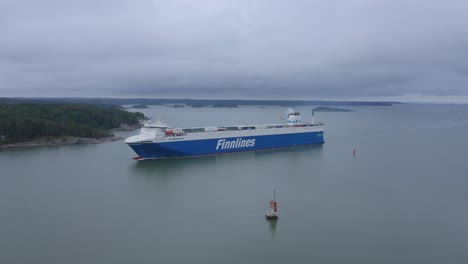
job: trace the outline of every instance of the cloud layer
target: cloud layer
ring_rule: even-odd
[[[445,1],[395,0],[317,1],[241,0],[231,1],[215,0],[187,1],[177,0],[164,1],[96,0],[67,1],[59,0],[25,1],[5,0],[0,3],[0,96],[66,96],[149,97],[298,99],[397,96],[416,94],[432,96],[468,96],[468,2],[452,0]]]

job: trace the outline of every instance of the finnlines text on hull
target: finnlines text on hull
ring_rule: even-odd
[[[236,140],[228,141],[225,140],[227,139],[219,139],[217,143],[216,150],[221,149],[225,149],[242,148],[251,147],[255,146],[255,139],[250,139],[244,140],[241,138],[237,138]]]

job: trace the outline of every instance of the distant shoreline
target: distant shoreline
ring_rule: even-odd
[[[334,107],[324,106],[320,106],[313,109],[314,112],[353,112],[351,111],[353,110],[349,109]]]
[[[179,106],[186,105],[242,105],[259,105],[266,106],[270,105],[289,106],[306,106],[308,105],[315,106],[319,105],[324,106],[390,106],[404,103],[396,101],[358,101],[320,100],[272,100],[224,99],[176,99],[124,98],[93,98],[71,97],[16,97],[14,98],[4,97],[0,99],[0,103],[62,103],[85,104],[114,106],[119,105],[175,105]]]

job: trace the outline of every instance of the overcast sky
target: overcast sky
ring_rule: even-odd
[[[257,1],[191,0],[81,0],[77,1],[55,0],[0,0],[0,97],[11,96],[149,97],[154,98],[212,98],[279,99],[416,98],[447,98],[453,100],[468,98],[468,0],[304,0],[261,0]]]

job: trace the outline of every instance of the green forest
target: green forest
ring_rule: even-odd
[[[138,124],[140,119],[145,119],[144,115],[138,112],[134,113],[123,110],[117,106],[111,107],[97,106],[81,104],[58,104],[36,103],[28,104],[0,104],[0,144],[6,144],[32,140],[44,137],[64,137],[71,136],[75,137],[98,138],[112,136],[110,129],[120,127],[121,124],[134,125]]]

